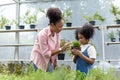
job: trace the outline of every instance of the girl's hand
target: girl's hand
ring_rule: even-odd
[[[73,62],[76,63],[77,55],[74,55],[73,58]]]
[[[78,55],[78,56],[82,55],[82,52],[81,51],[76,49],[72,49],[73,54]]]

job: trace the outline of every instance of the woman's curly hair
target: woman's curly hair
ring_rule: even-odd
[[[56,24],[55,23],[62,19],[62,13],[60,9],[56,7],[50,7],[47,11],[46,17],[47,16],[49,18],[49,22],[50,24],[52,23]]]

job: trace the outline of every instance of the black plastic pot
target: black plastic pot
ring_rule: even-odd
[[[36,25],[32,24],[30,24],[30,29],[35,29]]]
[[[80,47],[72,46],[71,45],[71,49],[75,49],[80,50],[82,49]],[[74,55],[73,51],[72,54]]]
[[[10,30],[11,28],[11,26],[5,26],[6,30]]]
[[[120,37],[119,40],[120,42]]]
[[[116,38],[111,38],[111,42],[116,42]]]
[[[89,21],[90,24],[95,25],[95,21]]]
[[[23,25],[19,25],[19,29],[24,29],[25,26]]]
[[[66,25],[67,27],[71,27],[72,25],[72,23],[71,22],[67,22]]]
[[[65,54],[64,53],[60,53],[59,55],[58,53],[58,60],[64,60],[65,56]]]
[[[116,20],[116,24],[120,24],[120,20]]]

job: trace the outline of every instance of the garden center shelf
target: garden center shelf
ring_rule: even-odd
[[[17,61],[21,61],[30,62],[32,60],[24,59],[14,59],[16,60],[12,59],[0,59],[0,61],[6,61],[7,63],[7,61],[11,62],[14,61],[12,62]]]
[[[8,30],[2,29],[1,28],[0,33],[15,33],[15,43],[13,44],[0,44],[0,47],[15,47],[14,54],[14,59],[12,60],[19,60],[19,53],[20,55],[19,51],[19,47],[27,46],[31,46],[35,45],[32,43],[26,44],[28,43],[21,44],[20,41],[20,33],[23,32],[36,32],[36,33],[40,31],[41,30],[43,29],[41,28],[37,28],[33,29],[14,29]],[[79,28],[82,26],[74,26],[70,27],[63,27],[63,30],[74,30]],[[99,26],[94,26],[94,28],[99,29]],[[69,60],[64,60],[67,61],[71,61]],[[8,59],[8,61],[9,61],[9,60]],[[23,61],[24,61],[24,60],[23,59]]]
[[[0,33],[1,33],[4,32],[2,33],[7,32],[29,32],[34,31],[38,32],[43,29],[41,28],[37,29],[21,29],[9,30],[2,30],[1,28]],[[72,27],[63,27],[63,30],[74,30],[80,28],[82,26],[76,26]],[[93,27],[99,29],[99,26],[95,26]]]
[[[107,29],[112,28],[120,28],[120,24],[116,24],[118,25],[110,25],[106,26]]]
[[[120,44],[120,42],[105,42],[106,45],[115,44]]]
[[[74,26],[70,27],[63,27],[63,30],[74,30],[80,28],[82,26]],[[99,30],[100,29],[99,26],[95,26],[93,27]]]
[[[40,29],[17,29],[15,30],[0,30],[0,33],[4,32],[2,33],[7,32],[27,32],[34,31],[38,31]]]
[[[33,44],[0,44],[0,46],[6,47],[10,47],[21,46],[33,46]]]

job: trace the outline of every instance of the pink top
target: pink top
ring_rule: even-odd
[[[51,58],[52,64],[53,65],[58,63],[56,63],[57,57],[57,55],[51,56],[51,50],[54,50],[59,48],[60,46],[60,36],[57,32],[56,37],[56,41],[54,40],[54,36],[53,38],[50,30],[50,26],[48,27],[47,27],[42,30],[38,33],[37,38],[35,41],[34,45],[30,58],[31,62],[32,60],[34,64],[40,69],[46,71],[48,67],[48,63]]]

